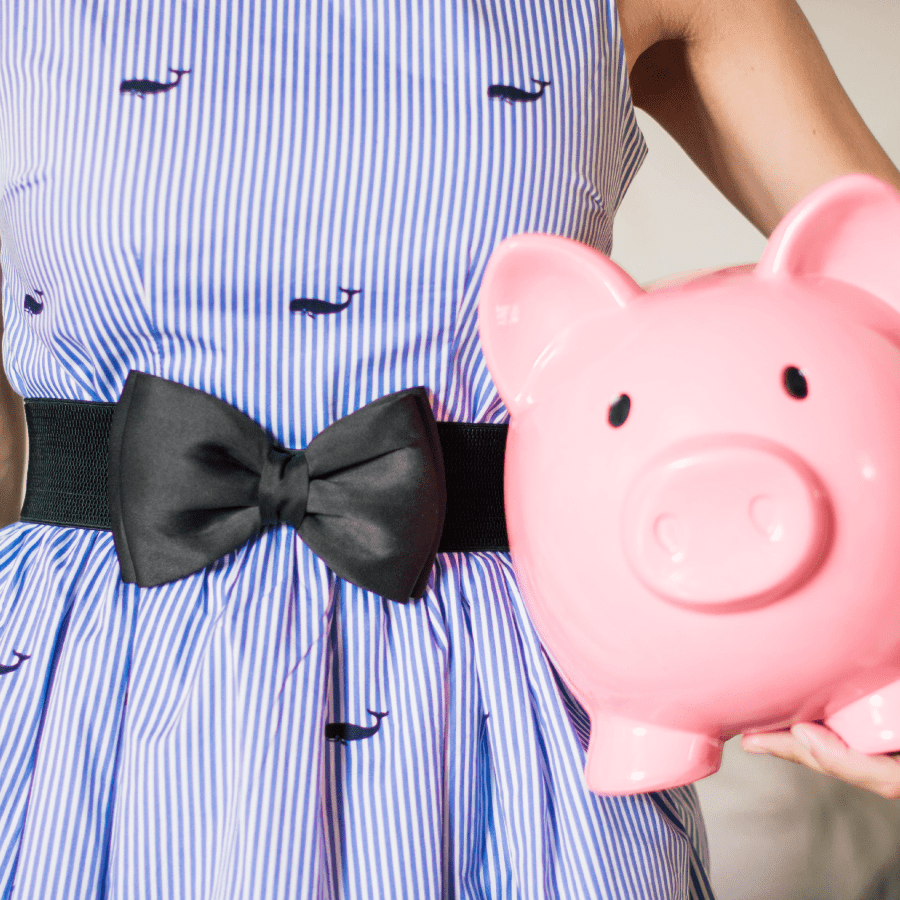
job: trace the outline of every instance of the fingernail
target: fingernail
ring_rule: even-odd
[[[750,753],[764,753],[765,751],[759,738],[749,735],[745,735],[742,744],[744,751]]]
[[[791,729],[792,735],[802,744],[808,749],[812,750],[812,739],[810,734],[804,727],[795,724]]]

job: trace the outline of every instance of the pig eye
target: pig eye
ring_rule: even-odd
[[[628,394],[622,394],[609,406],[608,421],[614,427],[620,427],[626,420],[629,414],[631,402]]]
[[[783,383],[786,391],[793,397],[797,399],[803,399],[807,397],[808,391],[808,387],[806,378],[798,368],[794,366],[789,366],[784,369],[783,374]]]

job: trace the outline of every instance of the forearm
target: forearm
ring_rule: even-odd
[[[23,401],[12,389],[8,382],[2,367],[0,367],[0,528],[18,520],[21,507],[22,491],[25,468],[25,422]],[[2,323],[0,323],[0,333],[2,333]]]
[[[718,189],[767,236],[797,202],[822,183],[849,172],[869,172],[900,188],[900,173],[879,145],[845,93],[803,13],[792,0],[730,0],[726,3],[699,3],[697,17],[683,39],[658,42],[640,57],[632,70],[631,83],[635,104],[653,116],[678,142]]]

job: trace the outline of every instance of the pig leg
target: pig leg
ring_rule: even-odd
[[[705,734],[688,732],[605,713],[594,713],[591,717],[592,727],[585,768],[585,780],[588,788],[596,793],[618,795],[650,791],[687,784],[714,773],[720,766],[723,741]]]
[[[900,751],[900,681],[896,681],[848,705],[825,719],[825,724],[840,736],[850,747],[864,753],[876,754]]]

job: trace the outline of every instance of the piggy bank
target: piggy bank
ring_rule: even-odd
[[[624,794],[680,785],[709,775],[719,767],[723,740],[737,734],[821,719],[851,747],[870,754],[900,750],[900,193],[871,176],[850,175],[825,184],[793,209],[774,232],[758,265],[728,269],[646,292],[604,255],[568,239],[543,235],[513,236],[497,248],[486,271],[479,301],[479,325],[486,362],[511,416],[506,454],[505,495],[510,551],[528,609],[548,655],[592,719],[584,779],[595,793]]]

